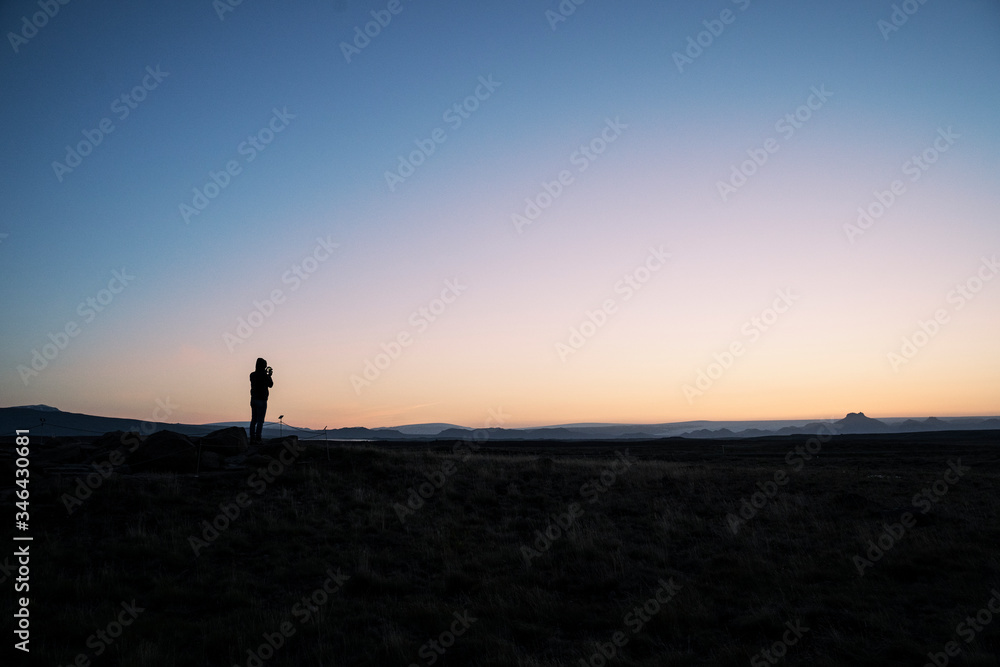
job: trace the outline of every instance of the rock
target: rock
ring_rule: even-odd
[[[202,451],[209,451],[222,455],[223,457],[241,454],[247,450],[248,444],[246,431],[241,427],[234,426],[215,431],[204,436],[200,440]]]
[[[243,466],[247,460],[247,455],[238,455],[237,456],[227,457],[224,459],[224,463],[225,467],[230,468],[238,468]]]
[[[219,454],[213,451],[202,450],[201,455],[200,470],[221,470],[223,467],[223,457]]]
[[[296,446],[298,442],[298,436],[294,435],[290,435],[279,439],[269,439],[264,441],[256,452],[271,456],[276,457],[284,450],[288,449],[292,451],[296,451]]]
[[[127,461],[133,471],[139,472],[156,471],[195,472],[197,462],[197,448],[190,438],[182,434],[166,430],[156,432],[147,437],[132,454],[128,457]]]
[[[125,432],[118,430],[103,434],[95,439],[91,444],[98,453],[98,458],[112,451],[117,449],[128,448],[142,437],[136,432]]]

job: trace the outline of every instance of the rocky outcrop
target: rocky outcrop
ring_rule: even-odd
[[[140,443],[136,450],[128,456],[127,462],[132,470],[136,472],[158,471],[183,472],[194,472],[197,466],[198,456],[197,446],[191,439],[184,435],[170,431],[159,431],[150,435]]]
[[[246,453],[248,445],[247,434],[245,428],[234,426],[212,432],[202,437],[199,442],[202,450],[216,453],[224,457],[234,456]]]

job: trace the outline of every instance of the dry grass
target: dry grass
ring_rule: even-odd
[[[734,536],[724,518],[783,466],[790,440],[728,446],[725,459],[707,443],[570,447],[484,449],[464,462],[445,446],[344,446],[310,450],[258,495],[247,484],[248,471],[194,475],[114,475],[70,517],[57,498],[71,483],[35,497],[32,611],[37,614],[32,654],[37,664],[70,664],[79,652],[95,658],[87,637],[113,620],[123,600],[146,609],[93,664],[148,665],[247,665],[248,653],[287,621],[295,630],[266,665],[428,665],[425,643],[450,628],[454,613],[467,611],[477,619],[434,664],[485,667],[578,665],[620,630],[629,639],[609,665],[748,665],[752,655],[780,640],[787,621],[800,620],[810,629],[782,661],[792,666],[924,664],[928,651],[941,651],[960,621],[982,608],[1000,582],[998,464],[995,443],[954,447],[887,445],[867,456],[857,439],[828,443],[820,457],[808,463]],[[948,459],[960,455],[972,469],[862,578],[850,560],[909,508],[913,495],[942,476]],[[187,540],[241,491],[253,502],[196,558]],[[456,470],[403,524],[393,506],[450,460]],[[624,616],[671,577],[682,589],[636,633]],[[574,502],[584,512],[545,552],[527,562],[521,551]],[[997,665],[998,627],[986,626],[951,664]],[[351,578],[302,624],[294,605],[322,585],[330,568]],[[591,503],[580,487],[598,478],[625,446],[640,458]]]

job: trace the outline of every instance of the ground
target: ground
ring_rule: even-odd
[[[31,664],[198,665],[464,665],[468,666],[855,665],[997,665],[1000,634],[989,607],[1000,612],[1000,567],[997,480],[1000,473],[1000,431],[879,436],[771,437],[740,441],[671,440],[582,443],[464,441],[354,444],[285,440],[238,469],[204,472],[145,472],[123,468],[107,477],[82,502],[69,502],[83,472],[44,472],[43,457],[32,465]],[[8,457],[4,495],[11,498],[14,458]]]

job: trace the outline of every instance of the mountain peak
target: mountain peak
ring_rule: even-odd
[[[842,433],[865,433],[880,432],[888,430],[888,425],[877,419],[869,418],[862,412],[856,413],[848,413],[845,418],[835,422],[834,426]]]

